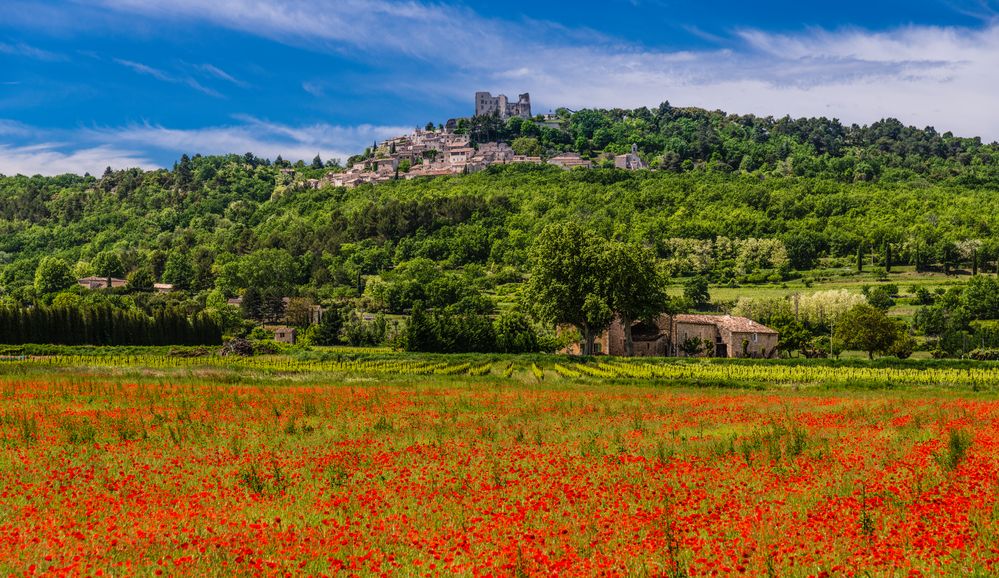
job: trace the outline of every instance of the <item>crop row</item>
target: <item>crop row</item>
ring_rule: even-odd
[[[191,358],[145,355],[100,356],[63,356],[2,360],[5,366],[99,367],[120,368],[139,367],[156,369],[209,367],[272,372],[306,372],[390,375],[493,376],[499,378],[544,380],[547,375],[562,380],[628,380],[666,382],[693,382],[713,384],[809,385],[818,384],[901,386],[955,386],[988,389],[999,387],[999,370],[991,367],[958,369],[951,368],[842,367],[802,365],[651,362],[620,360],[604,360],[588,363],[567,361],[521,365],[514,362],[481,362],[401,359],[365,359],[309,360],[272,356],[243,358],[231,357],[205,357]]]

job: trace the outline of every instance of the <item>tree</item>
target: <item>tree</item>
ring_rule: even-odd
[[[878,309],[886,311],[894,305],[893,295],[897,293],[897,286],[889,284],[890,285],[879,285],[872,288],[867,286],[863,287],[863,293],[866,297],[869,304]]]
[[[165,283],[173,284],[176,289],[186,289],[190,288],[194,277],[194,271],[189,256],[185,253],[179,250],[173,250],[169,254],[165,264],[162,278]]]
[[[240,305],[241,312],[245,319],[260,320],[262,317],[262,297],[260,291],[254,286],[250,286],[244,291]]]
[[[306,327],[312,324],[313,310],[315,303],[313,299],[306,297],[294,297],[289,299],[288,303],[285,309],[285,317],[288,323],[297,327]]]
[[[436,340],[436,333],[433,323],[433,319],[428,315],[423,306],[422,302],[417,301],[414,305],[405,330],[405,349],[408,351],[432,351]]]
[[[898,331],[894,322],[886,316],[884,312],[868,304],[860,304],[847,311],[840,319],[836,329],[836,338],[842,340],[847,348],[856,349],[867,352],[870,359],[873,359],[875,353],[886,353],[895,341]]]
[[[650,320],[667,309],[668,297],[663,279],[657,268],[654,254],[649,248],[617,242],[609,243],[604,255],[605,263],[603,268],[607,273],[607,284],[610,295],[610,307],[620,318],[624,329],[626,355],[633,356],[632,323],[636,320]]]
[[[606,262],[602,257],[604,241],[577,223],[572,221],[547,225],[535,240],[532,249],[533,268],[527,291],[539,317],[544,321],[556,324],[571,324],[578,328],[583,338],[583,355],[592,355],[594,337],[611,323],[612,313],[606,298],[606,276],[602,266]]]
[[[999,277],[974,276],[969,281],[963,293],[964,304],[971,315],[974,319],[999,319]]]
[[[35,271],[34,282],[35,291],[40,295],[44,295],[58,292],[73,286],[77,282],[71,272],[69,265],[62,259],[54,257],[43,257],[40,261]]]
[[[328,346],[336,345],[341,343],[341,339],[340,334],[346,320],[344,309],[338,305],[334,305],[325,310],[319,324],[316,333],[313,338],[313,343],[317,345]]]
[[[96,275],[108,279],[108,286],[110,286],[110,279],[113,277],[121,277],[124,273],[124,268],[120,257],[117,252],[109,251],[102,251],[95,256],[91,263],[91,267]]]
[[[511,147],[514,153],[518,155],[533,156],[541,156],[542,150],[539,142],[536,138],[530,137],[517,137],[511,143]]]
[[[684,296],[695,308],[700,309],[710,302],[709,286],[708,281],[704,276],[697,276],[686,281],[683,288]]]
[[[324,165],[322,160],[319,154],[317,154],[312,161],[311,166],[312,169],[317,170],[323,169]]]
[[[128,274],[127,278],[127,287],[133,291],[144,292],[151,291],[154,286],[154,278],[151,270],[147,267],[141,267]]]
[[[538,336],[525,315],[517,310],[501,314],[493,323],[496,342],[496,351],[503,353],[531,353],[539,350]]]
[[[262,291],[262,298],[260,311],[260,315],[263,321],[275,323],[281,321],[285,315],[286,308],[282,291],[276,287],[269,287]]]

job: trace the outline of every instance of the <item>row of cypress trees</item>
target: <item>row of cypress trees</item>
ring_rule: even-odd
[[[129,311],[104,306],[82,307],[50,307],[39,306],[30,308],[0,308],[0,343],[9,344],[110,345],[214,345],[222,343],[222,332],[220,326],[213,318],[203,312],[189,319],[183,312],[172,309],[163,309],[151,317],[139,311]]]

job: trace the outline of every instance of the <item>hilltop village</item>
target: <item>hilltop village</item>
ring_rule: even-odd
[[[509,143],[492,141],[477,143],[462,129],[458,120],[452,119],[445,124],[435,127],[431,124],[412,133],[392,138],[376,144],[363,159],[353,163],[344,172],[331,172],[321,179],[311,179],[307,184],[314,188],[330,185],[350,188],[363,184],[384,182],[392,180],[474,173],[493,165],[518,163],[539,164],[547,163],[565,169],[590,168],[593,162],[574,152],[563,152],[547,159],[539,155],[517,154]],[[488,92],[476,92],[475,97],[475,117],[496,116],[501,122],[516,117],[533,120],[540,125],[557,128],[562,121],[555,114],[532,116],[529,93],[520,94],[516,102],[512,102],[504,95],[493,96]],[[614,167],[630,170],[649,168],[633,146],[631,152],[614,156]]]

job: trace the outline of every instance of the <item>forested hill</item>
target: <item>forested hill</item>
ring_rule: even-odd
[[[94,272],[93,261],[103,251],[121,257],[120,275],[142,270],[193,294],[213,288],[234,296],[250,285],[325,298],[357,296],[361,277],[407,270],[399,265],[423,258],[439,269],[490,270],[515,279],[527,269],[529,243],[546,223],[568,219],[585,221],[601,235],[650,244],[675,274],[707,273],[717,282],[744,281],[758,269],[773,269],[768,276],[809,269],[823,256],[848,258],[860,250],[881,251],[890,244],[896,262],[932,266],[959,266],[974,258],[986,266],[997,258],[999,168],[993,159],[998,146],[885,121],[868,127],[847,127],[829,119],[774,120],[663,106],[653,110],[560,112],[565,121],[562,129],[545,128],[532,121],[476,118],[462,126],[478,139],[534,139],[543,152],[573,148],[600,161],[602,154],[628,150],[633,142],[656,170],[631,172],[601,168],[566,172],[553,167],[531,165],[495,167],[477,174],[366,185],[354,189],[305,187],[305,181],[336,169],[320,164],[295,166],[244,155],[183,158],[172,170],[110,170],[102,176],[0,177],[0,299],[30,303],[35,269],[42,256],[61,257],[80,277]],[[787,262],[736,263],[734,253],[717,250],[707,256],[697,241],[778,239],[786,249]],[[975,248],[974,257],[961,249],[963,243]]]
[[[521,147],[528,148],[533,138],[539,146],[533,152],[550,155],[560,151],[574,151],[598,161],[607,154],[620,154],[629,151],[633,143],[652,168],[680,172],[710,165],[713,170],[755,172],[767,175],[824,177],[841,181],[865,181],[903,178],[914,173],[935,180],[961,175],[970,183],[998,183],[995,167],[999,145],[982,143],[980,138],[960,138],[934,129],[909,127],[894,119],[886,119],[867,126],[845,125],[835,119],[819,118],[794,119],[735,115],[695,108],[675,108],[665,103],[654,109],[558,111],[559,129],[515,117],[504,123],[495,117],[480,117],[459,121],[458,128],[469,132],[474,142],[526,140]]]

